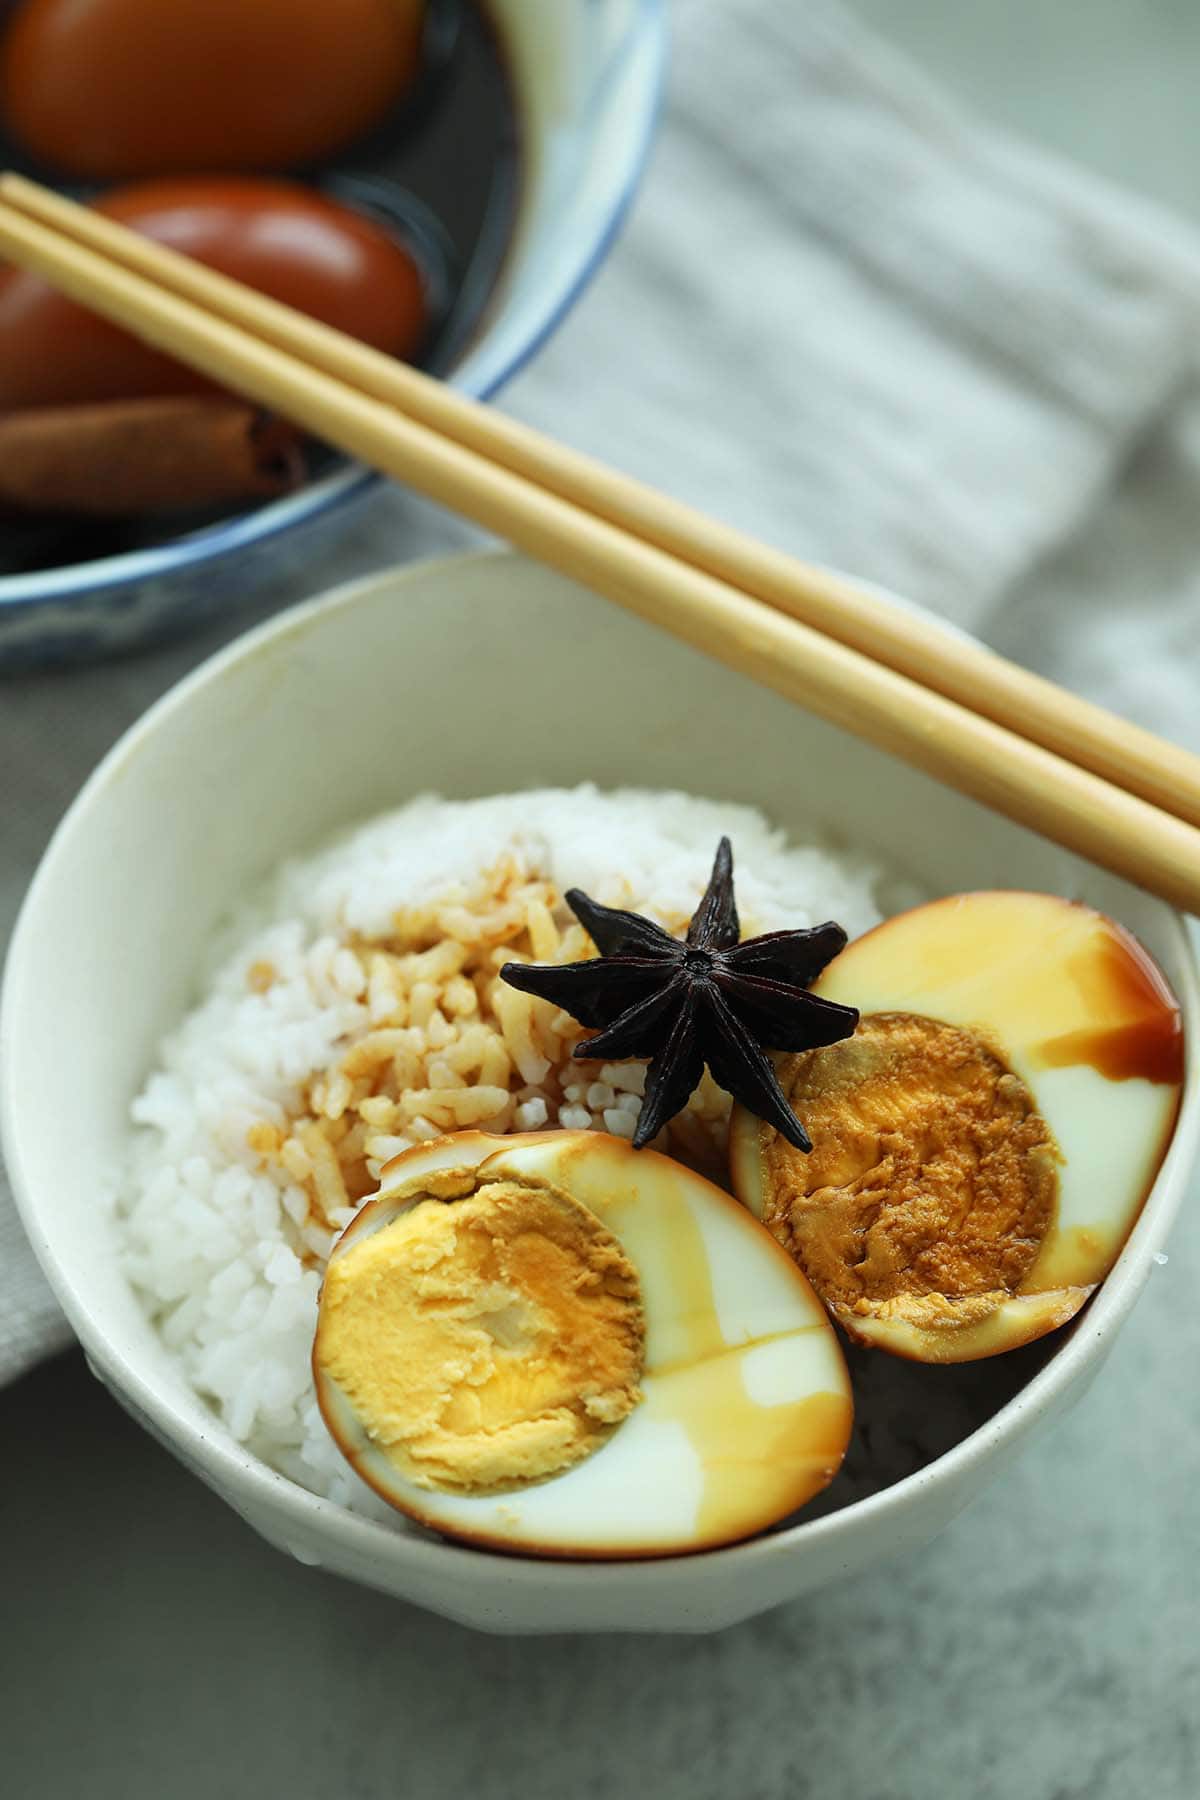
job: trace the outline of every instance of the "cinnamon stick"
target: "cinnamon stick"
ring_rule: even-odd
[[[123,517],[196,509],[281,495],[299,486],[305,475],[302,436],[293,427],[241,401],[229,397],[180,396],[25,410],[0,415],[0,506],[27,512]]]

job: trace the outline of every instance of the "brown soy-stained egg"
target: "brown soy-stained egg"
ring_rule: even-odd
[[[407,1151],[385,1167],[379,1195],[364,1206],[333,1248],[322,1290],[312,1362],[320,1408],[333,1437],[356,1471],[393,1506],[448,1536],[529,1554],[594,1559],[678,1554],[744,1539],[784,1519],[827,1485],[841,1465],[853,1420],[848,1374],[828,1318],[803,1274],[737,1200],[671,1159],[598,1132],[555,1132],[505,1137],[467,1131]]]
[[[1183,1078],[1183,1042],[1179,1008],[1161,971],[1128,931],[1085,905],[1041,894],[1001,891],[952,896],[893,918],[850,945],[826,969],[813,991],[862,1010],[855,1036],[830,1048],[778,1058],[780,1084],[814,1140],[807,1157],[739,1107],[730,1128],[734,1190],[795,1258],[840,1325],[858,1340],[919,1360],[951,1363],[995,1354],[1039,1337],[1070,1319],[1108,1273],[1130,1232],[1172,1137]]]
[[[98,211],[137,232],[387,353],[408,358],[419,349],[428,324],[424,275],[405,245],[371,218],[296,183],[243,178],[191,177],[136,184],[111,192],[94,203]],[[210,386],[201,376],[74,302],[29,271],[0,271],[0,410],[57,406],[195,392]]]
[[[276,171],[309,164],[332,153],[373,126],[415,79],[419,66],[425,7],[419,0],[221,0],[20,0],[0,40],[0,114],[19,145],[51,167],[73,177],[100,181],[192,171]]]

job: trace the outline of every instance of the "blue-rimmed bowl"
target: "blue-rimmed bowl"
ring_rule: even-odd
[[[514,88],[521,143],[516,219],[502,272],[480,328],[449,376],[455,386],[481,398],[492,394],[525,363],[559,322],[607,252],[647,158],[657,111],[665,49],[665,0],[486,0]],[[109,654],[197,625],[265,583],[301,570],[323,541],[344,527],[381,482],[372,472],[344,462],[292,495],[151,547],[34,573],[0,577],[0,672]]]

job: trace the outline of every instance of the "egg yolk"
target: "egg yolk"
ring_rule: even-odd
[[[778,1074],[789,1099],[808,1127],[815,1148],[808,1156],[796,1151],[776,1133],[764,1134],[766,1225],[796,1259],[826,1303],[851,1315],[904,1320],[921,1327],[974,1324],[1020,1288],[1055,1214],[1058,1149],[1024,1082],[972,1032],[929,1018],[897,1012],[864,1017],[854,1037],[828,1048],[781,1058]]]
[[[340,1387],[364,1430],[400,1472],[417,1486],[464,1494],[500,1493],[558,1475],[594,1453],[639,1403],[646,1331],[637,1272],[615,1237],[591,1211],[557,1189],[505,1180],[490,1182],[460,1200],[425,1198],[333,1259],[325,1278],[313,1361]]]

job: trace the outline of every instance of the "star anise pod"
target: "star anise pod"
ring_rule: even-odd
[[[829,1045],[854,1033],[858,1011],[808,993],[808,986],[846,943],[846,933],[832,921],[808,930],[776,931],[740,943],[729,839],[721,838],[707,889],[682,942],[646,917],[601,905],[576,888],[565,893],[566,902],[602,952],[598,959],[559,965],[504,964],[499,973],[509,985],[552,1002],[598,1034],[579,1042],[572,1055],[581,1059],[649,1058],[644,1101],[633,1143],[643,1147],[686,1104],[707,1065],[720,1085],[802,1151],[811,1150],[811,1140],[785,1098],[765,1049],[797,1051]]]

